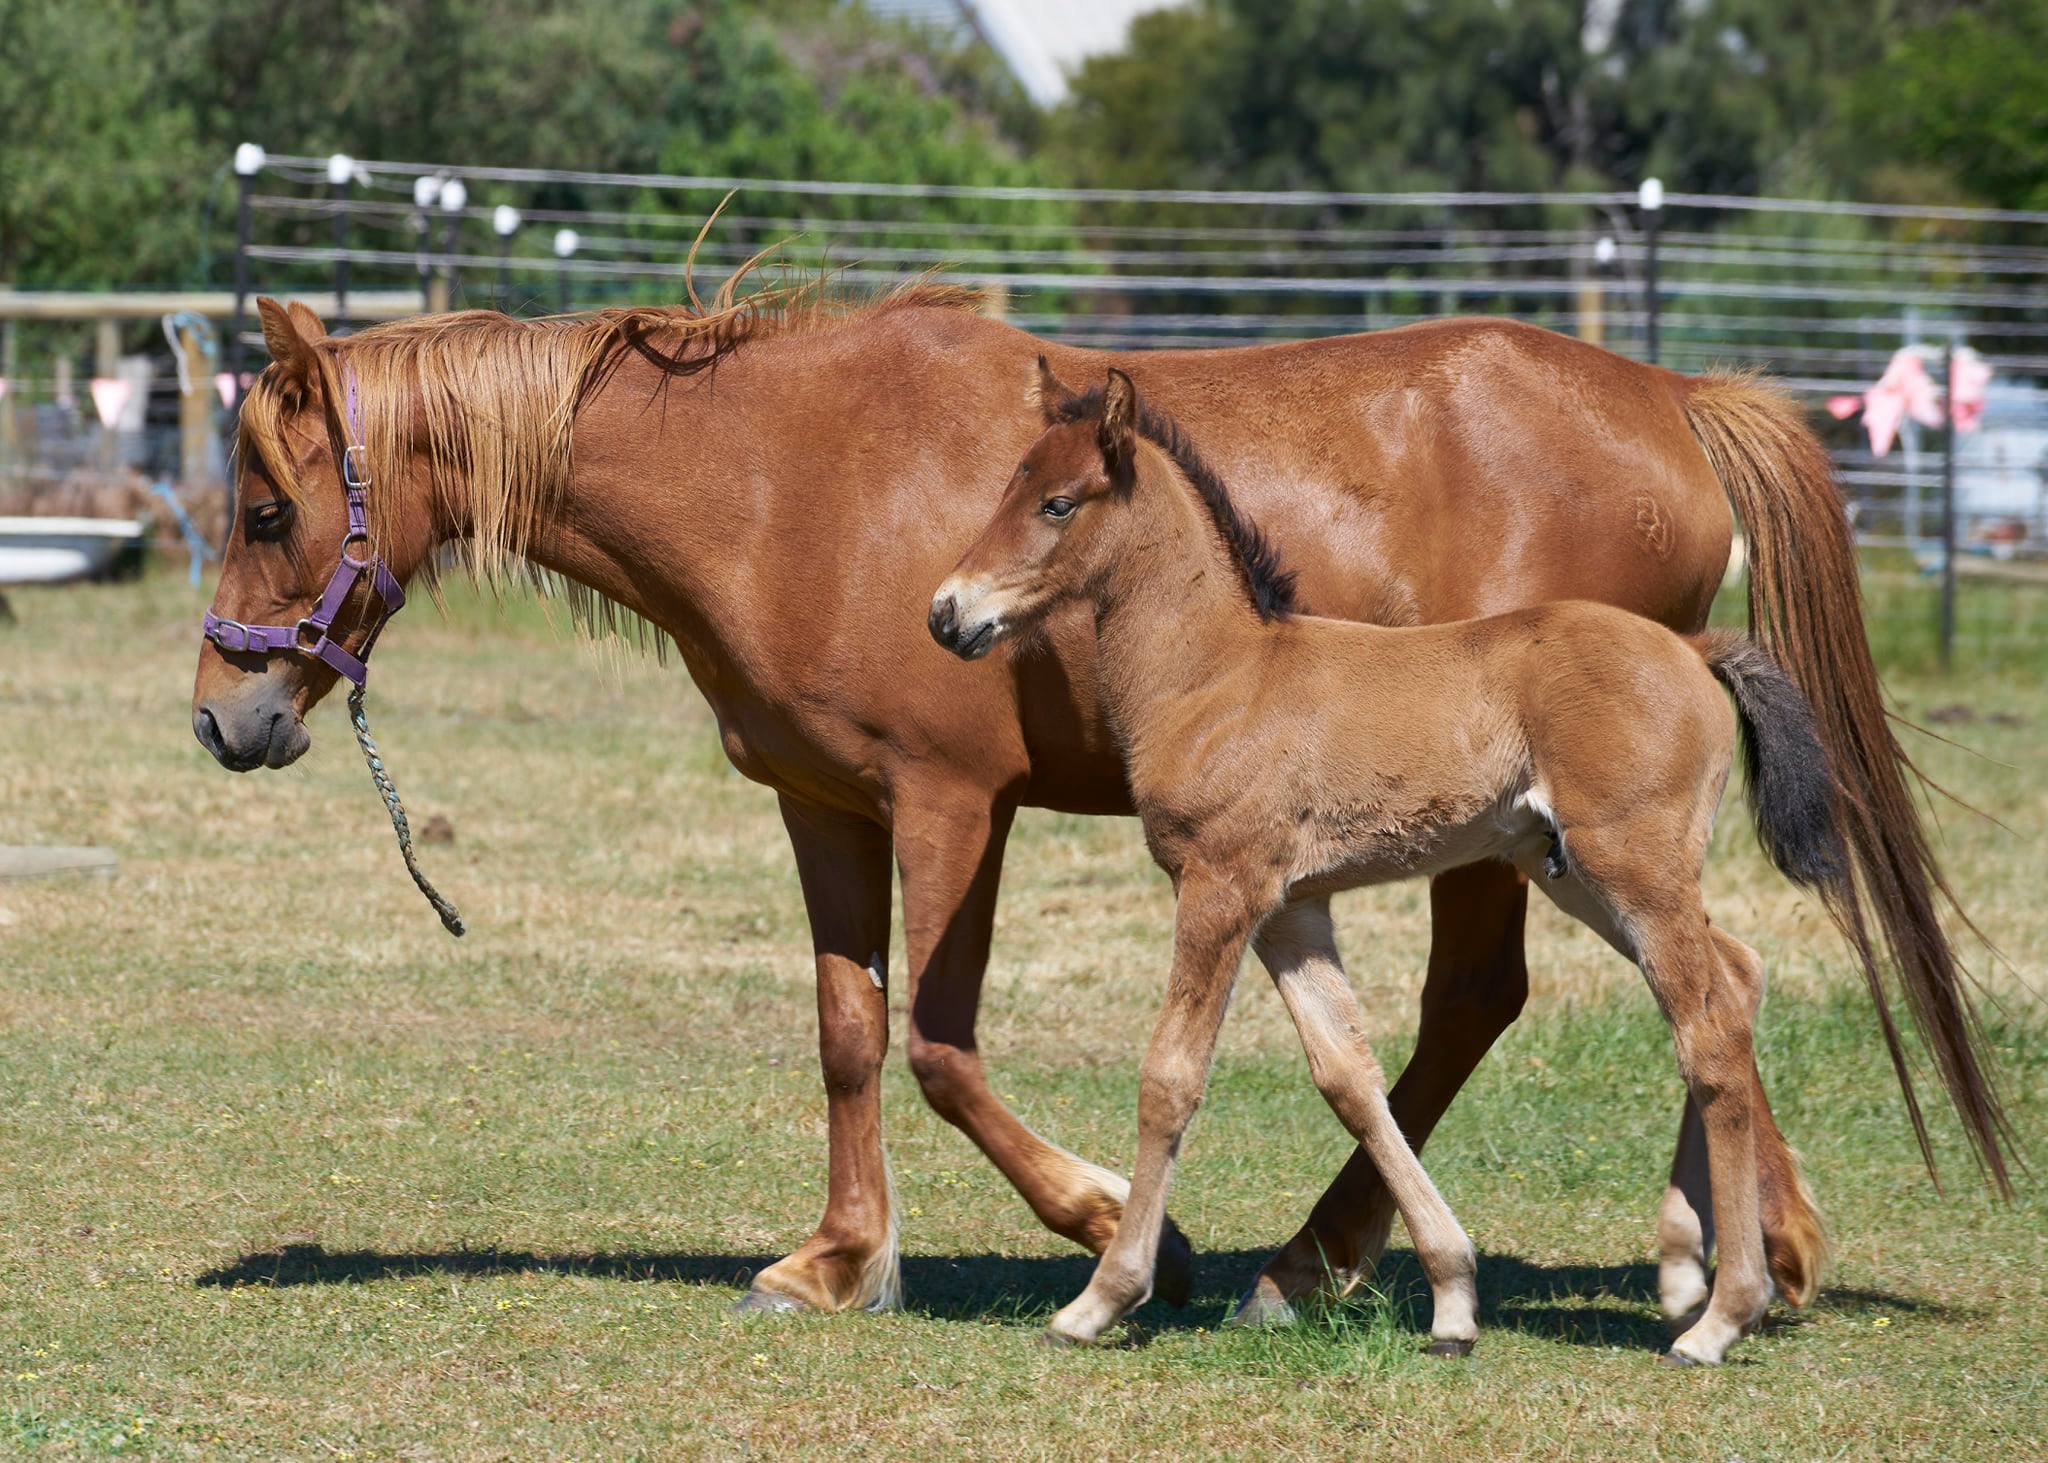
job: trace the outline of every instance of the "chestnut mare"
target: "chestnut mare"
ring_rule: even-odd
[[[960,670],[924,630],[928,592],[960,554],[1043,421],[1027,399],[1040,343],[971,309],[971,293],[926,282],[864,307],[730,293],[701,309],[634,308],[531,322],[480,312],[407,320],[334,340],[304,307],[260,306],[273,359],[241,407],[239,505],[213,609],[238,623],[291,625],[312,607],[347,530],[340,464],[344,380],[359,391],[373,545],[402,585],[455,542],[487,581],[540,566],[669,635],[713,710],[733,765],[777,790],[813,932],[831,1157],[826,1211],[810,1240],[759,1275],[743,1305],[833,1308],[884,1302],[895,1294],[894,1224],[879,1120],[892,855],[900,872],[910,980],[908,1056],[926,1098],[983,1149],[1050,1228],[1100,1252],[1115,1234],[1126,1183],[1028,1131],[990,1091],[973,1034],[1005,839],[1020,804],[1113,815],[1132,811],[1123,765],[1102,711],[1088,617],[1054,617],[1037,652]],[[1120,360],[1235,481],[1321,613],[1394,625],[1462,618],[1566,597],[1603,600],[1688,632],[1700,628],[1729,556],[1731,498],[1749,531],[1753,626],[1808,694],[1845,792],[1851,854],[1902,971],[1901,984],[1984,1158],[2001,1174],[1999,1115],[1970,1043],[1969,1012],[1936,917],[1941,880],[1920,830],[1862,633],[1853,547],[1825,454],[1786,400],[1739,377],[1685,378],[1511,321],[1449,320],[1390,332],[1289,345],[1120,356],[1046,346],[1056,369],[1093,376]],[[1483,861],[1433,881],[1433,938],[1416,1055],[1389,1095],[1393,1114],[1417,1148],[1524,997],[1524,879],[1514,868]],[[328,663],[286,654],[261,658],[202,645],[194,731],[224,766],[284,765],[306,748],[305,714],[337,681]],[[1360,1153],[1258,1278],[1243,1314],[1262,1317],[1369,1270],[1384,1245],[1394,1206]],[[1782,1289],[1799,1300],[1812,1293],[1819,1247],[1794,1174],[1760,1168],[1765,1236]],[[1659,1230],[1680,1271],[1704,1259],[1706,1199],[1690,1104]],[[359,647],[372,595],[358,583],[329,637]],[[1188,1252],[1167,1230],[1159,1290],[1185,1289]]]
[[[931,634],[966,661],[1034,631],[1054,610],[1078,602],[1094,619],[1102,708],[1119,741],[1148,846],[1176,889],[1173,956],[1162,1010],[1140,1071],[1138,1154],[1121,1225],[1084,1293],[1052,1318],[1050,1339],[1089,1343],[1149,1296],[1173,1159],[1202,1096],[1226,1007],[1247,947],[1258,949],[1298,1029],[1314,1080],[1393,1195],[1434,1293],[1433,1353],[1463,1356],[1477,1335],[1474,1249],[1400,1132],[1331,934],[1332,894],[1494,860],[1511,865],[1640,966],[1672,1028],[1681,1071],[1704,1126],[1720,1260],[1705,1308],[1673,1344],[1669,1360],[1711,1365],[1762,1320],[1770,1295],[1758,1201],[1759,1148],[1778,1172],[1793,1167],[1783,1139],[1759,1103],[1751,1028],[1764,991],[1761,958],[1707,921],[1698,881],[1735,747],[1735,723],[1715,681],[1736,695],[1758,828],[1777,867],[1839,908],[1850,900],[1834,783],[1803,696],[1760,646],[1726,630],[1684,639],[1651,621],[1596,602],[1565,601],[1481,619],[1396,628],[1297,616],[1292,576],[1173,420],[1146,407],[1123,370],[1083,399],[1039,365],[1050,426],[1021,462],[991,521],[933,595]]]

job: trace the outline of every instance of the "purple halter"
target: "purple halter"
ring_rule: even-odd
[[[366,684],[368,657],[383,626],[406,603],[403,590],[378,553],[361,560],[350,554],[351,544],[369,545],[366,502],[370,482],[366,447],[362,439],[354,372],[346,371],[345,417],[349,440],[342,455],[348,522],[339,560],[320,599],[310,613],[291,626],[247,624],[205,611],[201,635],[223,652],[261,654],[296,652],[322,661],[360,689]],[[359,578],[367,572],[380,604],[359,654],[351,654],[328,633]]]

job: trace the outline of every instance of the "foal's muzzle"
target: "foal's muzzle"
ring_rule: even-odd
[[[965,660],[974,660],[985,656],[996,642],[1001,620],[969,611],[969,617],[964,620],[957,596],[943,588],[934,598],[928,617],[928,630],[939,645]]]

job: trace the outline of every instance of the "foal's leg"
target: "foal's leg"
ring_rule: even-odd
[[[1779,1292],[1792,1304],[1802,1306],[1814,1299],[1826,1250],[1824,1227],[1797,1160],[1774,1121],[1758,1070],[1751,1066],[1751,1096],[1758,1164],[1758,1177],[1766,1259]],[[1658,1215],[1659,1294],[1666,1317],[1689,1325],[1708,1296],[1706,1264],[1713,1245],[1711,1199],[1704,1131],[1695,1106],[1688,1096],[1670,1185]],[[1759,1002],[1766,982],[1761,957],[1750,946],[1716,926],[1709,931],[1717,953],[1739,984],[1756,992]]]
[[[1432,1353],[1463,1356],[1476,1338],[1476,1259],[1471,1245],[1399,1129],[1388,1106],[1382,1074],[1364,1033],[1362,1017],[1336,951],[1327,898],[1290,906],[1264,924],[1254,942],[1297,1026],[1316,1086],[1377,1168],[1403,1217],[1433,1292]]]
[[[1115,1235],[1129,1185],[1123,1178],[1047,1142],[1022,1124],[991,1091],[975,1044],[975,1018],[989,950],[1004,847],[1014,809],[990,801],[985,789],[914,789],[900,793],[893,833],[903,886],[904,920],[911,978],[908,1059],[925,1097],[938,1114],[966,1134],[1014,1185],[1044,1225],[1100,1254]],[[1185,1304],[1191,1276],[1191,1248],[1169,1220],[1160,1235],[1158,1288],[1164,1299]]]
[[[780,806],[796,858],[815,948],[820,1051],[827,1101],[830,1151],[826,1211],[814,1234],[799,1250],[759,1273],[739,1310],[838,1309],[893,1306],[900,1292],[893,1208],[880,1124],[879,1070],[888,1044],[886,998],[870,971],[885,968],[890,926],[890,836],[874,823],[806,808],[784,796]]]
[[[1445,873],[1431,882],[1432,938],[1416,1048],[1388,1096],[1389,1107],[1416,1154],[1482,1057],[1519,1014],[1528,991],[1522,944],[1528,884],[1507,864],[1483,863]],[[1239,1324],[1289,1320],[1293,1302],[1323,1292],[1342,1296],[1373,1270],[1384,1250],[1396,1206],[1368,1154],[1357,1149],[1313,1209],[1306,1224],[1265,1264],[1232,1319]]]
[[[1710,1176],[1712,1227],[1720,1260],[1704,1312],[1673,1344],[1670,1359],[1680,1364],[1717,1364],[1731,1344],[1759,1326],[1770,1301],[1771,1281],[1765,1258],[1759,1197],[1752,1021],[1761,997],[1758,967],[1722,958],[1701,906],[1696,879],[1697,857],[1658,854],[1659,838],[1641,828],[1575,831],[1570,875],[1545,886],[1555,901],[1635,959],[1671,1027],[1679,1068],[1701,1122]]]
[[[1089,1343],[1152,1294],[1155,1256],[1165,1220],[1166,1192],[1183,1134],[1202,1097],[1222,1020],[1255,914],[1231,884],[1188,870],[1180,877],[1175,921],[1174,958],[1162,1010],[1141,1067],[1138,1152],[1131,1187],[1118,1228],[1082,1295],[1058,1312],[1049,1325],[1047,1340]]]

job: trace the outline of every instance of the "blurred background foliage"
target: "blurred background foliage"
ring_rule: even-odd
[[[0,281],[30,287],[184,284],[224,278],[232,185],[225,160],[242,139],[301,154],[638,171],[953,183],[1372,189],[1541,189],[1626,186],[1653,172],[1677,190],[2048,208],[2048,0],[1873,0],[1855,5],[1726,0],[1204,0],[1140,17],[1125,51],[1086,64],[1062,108],[1037,111],[984,45],[819,0],[0,0]],[[944,207],[965,221],[987,206],[967,199]]]

